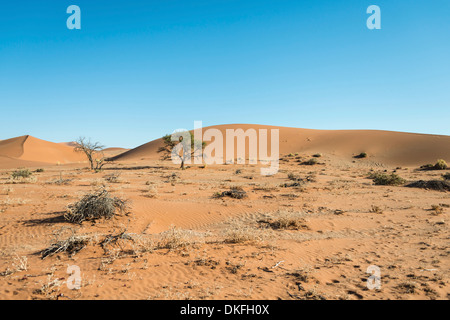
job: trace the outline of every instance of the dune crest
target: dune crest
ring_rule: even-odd
[[[325,153],[348,159],[362,152],[366,152],[371,160],[391,165],[410,165],[415,166],[427,163],[433,163],[439,158],[450,160],[450,136],[375,130],[321,130],[246,124],[233,124],[204,127],[202,131],[212,128],[220,130],[225,138],[226,129],[241,129],[245,130],[252,129],[280,129],[280,154],[298,153]],[[156,159],[160,157],[157,151],[163,144],[162,139],[157,139],[147,143],[116,156],[113,160],[124,161],[147,159]]]
[[[85,161],[84,157],[82,154],[74,152],[74,148],[63,144],[55,143],[43,140],[27,135],[23,136],[0,141],[0,162],[2,167],[9,166],[16,162],[16,166],[22,164],[32,165],[64,163],[69,163]]]

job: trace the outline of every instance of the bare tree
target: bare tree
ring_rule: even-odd
[[[88,159],[90,165],[90,169],[96,171],[101,170],[105,163],[106,159],[103,154],[102,149],[105,147],[98,142],[94,143],[81,136],[76,142],[75,151],[84,153]]]
[[[196,151],[202,151],[205,147],[207,143],[194,140],[194,136],[189,132],[177,132],[178,139],[173,140],[171,134],[168,134],[162,137],[165,146],[159,148],[158,151],[159,153],[163,153],[162,158],[164,160],[170,159],[172,156],[172,154],[178,157],[181,163],[181,169],[185,170],[185,161],[196,155]],[[183,143],[183,139],[189,136],[190,138],[190,143]],[[182,146],[183,144],[183,148],[179,148],[181,143]]]

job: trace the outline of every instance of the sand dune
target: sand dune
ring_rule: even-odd
[[[102,150],[103,153],[105,157],[113,157],[121,154],[129,150],[129,149],[117,147],[110,147]]]
[[[333,155],[347,159],[351,159],[355,155],[365,152],[369,155],[369,160],[391,165],[418,165],[426,163],[433,163],[439,158],[450,160],[450,136],[433,135],[373,130],[318,130],[245,124],[235,124],[231,125],[222,125],[202,128],[204,129],[214,128],[220,130],[225,138],[225,129],[240,129],[247,130],[251,128],[256,130],[263,129],[280,129],[280,154],[297,153],[321,153]],[[163,144],[161,139],[157,139],[121,154],[114,158],[119,161],[126,161],[146,159],[156,159],[160,157],[157,151]]]
[[[0,141],[0,166],[4,168],[13,166],[14,167],[24,165],[31,166],[44,164],[69,163],[83,161],[85,160],[82,154],[74,152],[74,148],[63,144],[50,142],[27,135]]]
[[[231,125],[221,125],[203,128],[203,130],[213,128],[221,131],[225,140],[226,134],[226,129],[241,130],[280,129],[280,154],[299,153],[304,154],[321,153],[335,156],[348,160],[362,152],[367,152],[369,161],[390,165],[416,166],[428,163],[433,163],[438,159],[450,160],[450,136],[445,136],[374,130],[320,130],[245,124],[235,124]],[[4,168],[39,165],[43,164],[70,163],[85,161],[83,154],[74,152],[72,143],[56,143],[50,142],[27,135],[0,141],[0,167]],[[119,148],[108,148],[104,150],[106,156],[111,157],[117,161],[155,160],[161,158],[158,150],[163,144],[161,139],[157,139],[130,150]],[[248,158],[248,142],[246,148]]]

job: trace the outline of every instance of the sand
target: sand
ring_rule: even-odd
[[[393,186],[377,186],[367,177],[371,170],[397,174],[408,181],[439,179],[449,170],[417,170],[421,164],[435,163],[438,157],[450,162],[450,137],[381,131],[330,131],[281,128],[281,159],[279,172],[273,176],[260,176],[259,165],[192,165],[185,171],[168,161],[161,161],[156,151],[161,142],[157,140],[125,152],[101,172],[91,172],[63,146],[28,137],[0,141],[0,215],[0,299],[323,299],[448,299],[450,273],[448,220],[450,200],[448,192]],[[71,224],[62,217],[68,205],[103,186],[114,196],[131,200],[130,211],[111,220]],[[72,233],[90,237],[87,246],[73,256],[62,253],[42,259],[40,252],[49,246],[59,230],[62,240]],[[11,165],[30,167],[35,163],[46,164],[43,172],[34,172],[31,179],[12,184],[10,177]],[[81,289],[69,290],[67,265],[77,265],[81,271]],[[379,267],[381,272],[381,289],[369,290],[367,268],[372,265]],[[248,195],[245,199],[219,198],[213,196],[234,186],[241,187]],[[298,228],[276,229],[273,221],[288,216],[299,222]],[[117,235],[124,230],[129,237],[103,247],[99,244],[109,235]],[[318,164],[309,166],[300,163],[321,152]],[[281,187],[292,182],[296,176],[304,181],[299,187]],[[367,159],[354,159],[361,152],[367,152]],[[51,147],[53,151],[40,150]]]
[[[61,164],[79,162],[85,161],[83,155],[75,152],[73,147],[65,144],[55,143],[43,140],[28,135],[14,138],[0,141],[0,157],[5,157],[19,160],[16,165],[8,161],[0,161],[0,168],[11,168],[23,166],[29,166],[34,167],[46,164]]]
[[[417,165],[434,162],[438,158],[450,159],[450,137],[446,136],[371,130],[318,130],[245,124],[234,124],[232,125],[222,125],[202,128],[206,130],[212,128],[220,130],[225,138],[227,129],[241,129],[245,131],[251,128],[257,130],[264,129],[268,130],[275,129],[280,129],[280,154],[286,154],[298,152],[307,153],[326,153],[348,160],[362,152],[367,152],[371,161],[394,165]],[[133,149],[118,156],[114,159],[121,161],[127,161],[151,159],[157,159],[161,156],[157,151],[163,144],[160,138]]]

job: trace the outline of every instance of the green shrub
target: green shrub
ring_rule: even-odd
[[[355,158],[367,158],[367,156],[368,156],[366,152],[363,152],[355,156],[353,157]]]
[[[376,185],[401,185],[407,182],[406,181],[406,180],[397,175],[398,174],[393,173],[389,175],[384,173],[375,173],[370,175],[370,177]]]
[[[443,175],[443,178],[446,180],[450,180],[450,173],[447,173]]]
[[[14,179],[21,178],[27,178],[31,176],[32,174],[32,172],[28,169],[18,169],[20,170],[16,170],[11,173],[11,177]]]
[[[441,159],[438,159],[435,165],[431,164],[422,165],[420,168],[420,169],[425,170],[445,170],[449,167],[448,166],[445,160]]]
[[[448,168],[448,166],[446,162],[442,159],[438,159],[437,162],[434,167],[437,170],[444,170]]]

